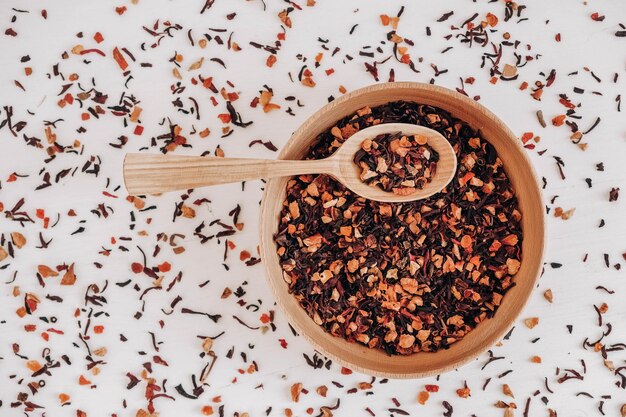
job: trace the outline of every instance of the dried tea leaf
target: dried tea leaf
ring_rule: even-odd
[[[534,328],[539,322],[539,318],[537,317],[532,317],[524,320],[525,325],[530,329]]]
[[[291,398],[293,402],[298,402],[303,388],[302,383],[296,383],[291,386],[290,392],[291,394]]]
[[[12,232],[11,235],[12,241],[15,246],[19,249],[21,249],[26,243],[26,239],[21,233],[17,232]]]
[[[426,391],[421,391],[418,395],[418,400],[419,404],[424,405],[425,405],[430,396],[430,394]]]
[[[205,338],[202,344],[202,348],[205,353],[210,353],[213,345],[213,339],[209,337],[208,337],[206,338]]]
[[[514,79],[514,78],[517,74],[517,68],[514,66],[506,63],[502,72],[502,76],[506,79]]]
[[[186,218],[195,218],[196,214],[195,210],[193,208],[186,205],[182,205],[180,211],[181,209],[182,216]]]
[[[552,303],[553,301],[553,294],[551,289],[546,289],[548,290],[544,291],[544,297],[548,302]]]
[[[103,347],[93,350],[94,355],[101,357],[105,356],[106,355],[108,351],[106,347]]]
[[[64,274],[61,280],[61,285],[73,285],[76,281],[76,276],[74,272],[74,264],[72,263],[68,268]]]
[[[55,277],[59,275],[59,273],[55,270],[45,265],[39,265],[38,268],[38,272],[43,278],[52,277],[50,276]]]
[[[201,68],[204,60],[204,57],[201,58],[201,59],[193,63],[189,66],[188,71],[191,71],[196,70]]]
[[[465,388],[457,389],[456,391],[457,395],[462,398],[468,398],[471,394],[471,392],[469,388],[467,387],[463,387]]]

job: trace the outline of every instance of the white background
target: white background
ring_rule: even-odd
[[[252,416],[283,414],[287,406],[300,416],[341,399],[340,416],[365,415],[367,405],[379,416],[389,414],[394,396],[411,415],[442,415],[444,399],[454,406],[454,416],[499,416],[504,412],[492,405],[499,400],[517,403],[516,415],[521,415],[527,398],[532,397],[530,416],[548,416],[548,406],[563,416],[601,415],[597,408],[602,395],[610,395],[603,407],[606,415],[618,415],[626,393],[614,384],[620,379],[605,367],[599,353],[581,348],[586,337],[593,341],[601,335],[593,305],[609,304],[604,320],[614,325],[606,344],[626,341],[625,265],[626,239],[625,195],[610,204],[607,197],[612,186],[626,190],[624,109],[618,114],[615,97],[624,92],[625,39],[613,35],[626,20],[624,2],[529,1],[521,23],[503,22],[504,6],[499,2],[319,1],[315,7],[291,13],[293,23],[273,68],[265,67],[267,53],[251,47],[249,41],[272,44],[281,28],[277,15],[288,3],[268,0],[265,12],[260,1],[218,0],[212,9],[200,16],[201,1],[77,2],[32,2],[4,1],[0,7],[0,106],[13,105],[15,119],[29,122],[23,133],[44,139],[44,120],[64,119],[55,131],[61,144],[70,145],[76,138],[85,145],[84,155],[64,154],[45,166],[46,151],[28,147],[5,128],[0,131],[0,201],[8,211],[21,197],[26,197],[25,209],[33,218],[38,207],[60,223],[44,231],[40,220],[23,228],[0,215],[0,233],[22,232],[29,241],[0,272],[0,416],[21,415],[21,408],[9,408],[19,392],[27,392],[30,373],[24,361],[13,354],[12,343],[20,343],[21,354],[40,361],[42,349],[49,347],[55,360],[66,353],[73,363],[52,370],[45,387],[28,400],[44,407],[48,415],[76,415],[77,408],[91,415],[132,415],[146,406],[144,382],[127,392],[127,371],[139,376],[143,364],[158,353],[170,366],[152,365],[157,385],[167,378],[167,392],[177,400],[157,399],[154,404],[161,415],[195,415],[216,396],[221,396],[226,415],[247,412]],[[272,151],[247,145],[254,139],[271,140],[280,148],[295,129],[343,85],[350,91],[374,82],[357,53],[366,45],[379,45],[390,29],[380,25],[379,14],[395,15],[403,2],[406,7],[397,33],[416,42],[409,52],[414,59],[423,57],[418,75],[392,59],[380,68],[380,81],[386,81],[389,68],[395,68],[396,80],[428,81],[434,76],[430,63],[449,71],[435,79],[437,84],[451,88],[461,87],[459,78],[475,77],[476,82],[465,90],[498,115],[520,137],[529,130],[542,139],[529,153],[539,176],[548,180],[543,196],[550,207],[546,261],[563,264],[557,269],[548,266],[510,338],[492,351],[506,358],[481,369],[488,355],[439,378],[374,383],[373,395],[345,392],[371,377],[359,374],[341,375],[339,365],[312,371],[302,356],[315,353],[303,339],[292,335],[282,312],[274,305],[260,265],[248,268],[237,259],[241,249],[256,253],[258,204],[262,182],[250,182],[243,193],[239,184],[194,191],[190,201],[205,197],[213,201],[196,208],[197,218],[170,220],[180,192],[146,199],[146,206],[157,205],[158,209],[136,214],[136,230],[129,230],[131,206],[122,188],[121,165],[124,153],[148,146],[152,137],[166,132],[158,123],[165,117],[180,125],[193,149],[178,149],[176,153],[199,154],[220,145],[228,156],[274,158]],[[144,135],[136,136],[112,115],[82,123],[77,105],[59,109],[57,95],[64,81],[46,76],[57,62],[65,76],[75,71],[86,86],[94,76],[99,90],[109,93],[108,106],[116,102],[126,82],[110,53],[115,46],[128,48],[140,62],[152,62],[152,69],[131,62],[132,79],[127,90],[141,101]],[[519,80],[490,84],[488,70],[480,68],[482,49],[442,38],[477,11],[477,23],[490,11],[500,18],[494,40],[506,31],[540,57],[519,70]],[[102,287],[107,279],[107,315],[96,320],[106,331],[91,338],[91,349],[103,346],[109,350],[97,376],[86,370],[85,349],[80,340],[75,309],[83,307],[83,294],[91,283]],[[253,125],[221,140],[218,113],[225,113],[223,99],[215,109],[210,103],[208,91],[189,84],[188,66],[205,56],[200,74],[213,77],[218,87],[230,80],[241,97],[234,105]],[[222,266],[223,245],[213,240],[202,246],[192,232],[198,224],[220,218],[229,223],[228,213],[239,202],[244,230],[230,238],[237,246],[228,259],[229,273]],[[172,291],[152,291],[145,296],[145,311],[140,320],[132,317],[142,307],[135,283],[143,290],[152,285],[148,277],[131,273],[130,264],[142,261],[137,245],[146,251],[151,266],[167,261],[173,265],[163,281],[166,286],[180,270],[185,275]],[[205,364],[198,335],[213,336],[225,331],[212,345],[218,359],[200,399],[188,401],[172,388],[181,383],[190,392],[192,373],[197,375]],[[172,65],[168,60],[177,52],[184,56],[181,70],[188,93],[200,101],[201,120],[176,112],[171,103]],[[566,94],[577,104],[581,130],[586,130],[599,115],[602,122],[582,140],[589,145],[585,152],[570,142],[568,128],[551,126],[551,118],[565,112],[557,94]],[[34,192],[43,165],[54,174],[63,168],[81,166],[92,155],[101,155],[101,176],[71,175],[48,189]],[[47,287],[41,289],[35,276],[38,264],[58,265],[74,263],[78,279],[73,287],[60,287],[60,277],[46,279]],[[206,49],[191,46],[186,34],[190,28],[196,41],[210,28],[226,28],[243,50],[236,53],[212,42]],[[153,41],[141,26],[151,27],[157,19],[179,24],[184,28],[152,51],[141,52],[140,43]],[[532,84],[554,68],[558,77],[539,102],[518,88],[522,81]],[[159,232],[184,234],[185,253],[176,256],[165,242],[157,259],[151,256]],[[247,105],[267,84],[281,110],[266,114]],[[260,326],[259,316],[274,309],[277,332],[245,329],[232,318],[235,314],[253,326]],[[34,315],[19,319],[15,313],[27,291],[43,299]],[[234,295],[220,300],[224,286],[234,290],[245,282],[245,302],[262,304],[258,313],[243,309]],[[584,380],[557,384],[556,368],[581,370],[581,358],[588,368]],[[295,77],[303,64],[296,55],[306,56],[318,86],[312,89],[300,85]],[[78,44],[102,48],[107,57],[92,54],[61,59],[61,54]],[[55,328],[65,332],[45,342],[39,334],[49,327],[37,317],[58,317]],[[205,317],[180,314],[181,306],[224,316],[216,325]],[[417,395],[427,383],[441,386],[424,406],[417,404]],[[310,391],[295,404],[290,400],[289,387],[299,381]],[[567,222],[551,216],[555,206],[577,209]],[[107,218],[99,218],[89,211],[104,202],[116,211]],[[319,36],[342,49],[334,58],[320,48]],[[121,152],[107,145],[123,133],[131,139]],[[53,241],[48,250],[36,249],[39,232]],[[173,315],[162,314],[177,294],[183,297]],[[609,356],[616,367],[625,365],[626,353],[618,351]],[[454,393],[466,380],[472,396],[463,400]],[[208,127],[212,132],[207,140],[189,134],[194,124],[198,131]],[[553,156],[562,157],[567,180],[560,179]],[[527,317],[540,317],[539,326],[529,330],[522,322]],[[314,388],[325,383],[329,389],[327,399],[317,395]],[[58,394],[70,393],[72,403],[61,408]],[[534,115],[541,109],[549,126],[542,129]],[[325,52],[320,69],[312,69],[316,53]],[[79,374],[88,378],[96,387],[78,386]],[[154,352],[149,332],[155,332],[161,351]],[[240,375],[254,360],[260,372]],[[502,383],[511,386],[515,400],[502,394]],[[106,40],[97,46],[91,37],[99,30]],[[63,296],[62,305],[45,299],[47,294]],[[555,303],[549,304],[541,294],[551,288]],[[452,9],[455,14],[442,24],[435,20]],[[602,23],[589,18],[594,11],[606,16]],[[24,333],[25,324],[38,324],[35,333]],[[222,58],[228,69],[207,60],[214,57]],[[115,14],[114,6],[128,6],[125,15]],[[305,107],[283,99],[294,94]],[[134,282],[123,289],[113,284],[130,279]],[[9,26],[19,33],[17,37],[3,35]],[[599,284],[616,292],[612,295],[595,289]],[[598,84],[583,67],[587,67],[603,81]],[[98,253],[103,247],[113,250],[107,258]],[[30,175],[8,183],[11,174]],[[604,266],[604,253],[610,254],[611,268]],[[231,360],[224,356],[233,345],[236,352]],[[33,67],[33,76],[24,76],[24,66]],[[529,362],[535,354],[542,358],[541,365]],[[572,93],[573,86],[586,89],[583,95]],[[20,57],[29,54],[31,62],[20,64]],[[102,196],[105,190],[120,197],[115,199]],[[283,350],[278,339],[286,339],[289,348]],[[605,172],[595,170],[598,162],[604,162]],[[11,296],[17,284],[23,296]],[[82,135],[75,130],[82,125],[89,130]],[[41,18],[40,9],[47,9],[48,20]],[[431,26],[432,37],[425,36],[425,26]],[[75,209],[77,217],[66,216],[68,209]],[[81,225],[86,232],[70,236]],[[546,376],[553,394],[543,387]],[[334,68],[335,74],[326,77],[326,68]],[[283,112],[292,105],[295,117]],[[584,180],[588,177],[594,181],[590,190]],[[595,397],[575,396],[583,390]],[[503,378],[496,377],[508,369],[514,370]],[[224,16],[237,11],[234,21]],[[14,86],[18,79],[27,92]],[[197,285],[209,279],[210,283],[201,289]],[[120,332],[130,340],[121,344]],[[30,11],[17,14],[11,7]],[[513,63],[509,52],[503,62]],[[356,58],[343,62],[346,53]],[[480,387],[492,377],[485,391]],[[535,151],[548,149],[542,157]]]

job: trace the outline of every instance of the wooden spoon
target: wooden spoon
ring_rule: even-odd
[[[457,159],[454,151],[449,142],[439,133],[431,129],[418,125],[393,123],[372,126],[354,133],[331,157],[318,160],[273,160],[234,158],[204,157],[135,153],[127,154],[124,161],[124,178],[126,187],[130,195],[153,194],[256,179],[309,174],[329,174],[357,194],[371,200],[387,202],[401,202],[422,199],[437,193],[450,182],[456,171]],[[364,183],[360,178],[360,168],[353,161],[354,155],[360,148],[362,142],[368,138],[372,139],[380,134],[400,132],[405,135],[421,135],[427,137],[427,142],[439,155],[436,172],[430,183],[408,195],[398,195]]]

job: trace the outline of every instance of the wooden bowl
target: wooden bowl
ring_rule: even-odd
[[[518,139],[495,115],[472,99],[445,88],[423,83],[399,82],[378,84],[359,89],[343,96],[326,105],[307,120],[293,135],[279,155],[280,159],[301,159],[318,136],[344,117],[367,105],[371,107],[398,100],[412,101],[442,108],[480,131],[485,139],[495,147],[514,188],[522,214],[522,229],[523,235],[521,268],[515,277],[516,285],[507,292],[493,318],[485,320],[466,336],[448,349],[435,352],[422,352],[406,356],[390,356],[383,352],[331,335],[313,321],[290,293],[283,277],[273,237],[277,230],[288,178],[271,179],[267,182],[261,207],[260,228],[261,254],[266,270],[266,276],[278,303],[295,329],[320,352],[353,370],[388,378],[412,378],[429,376],[451,370],[475,358],[498,341],[513,324],[527,302],[542,268],[545,229],[544,206],[535,172]]]

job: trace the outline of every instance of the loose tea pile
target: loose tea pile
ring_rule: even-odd
[[[289,180],[279,226],[275,239],[285,280],[291,292],[315,322],[333,335],[393,354],[407,354],[444,349],[462,338],[482,321],[493,316],[507,290],[514,286],[513,277],[520,268],[522,235],[521,216],[513,189],[495,149],[466,123],[455,118],[444,110],[426,105],[400,101],[372,108],[367,107],[339,121],[333,129],[321,134],[309,151],[307,159],[320,159],[331,155],[352,134],[366,127],[382,123],[411,123],[425,126],[441,133],[452,145],[458,160],[457,175],[441,192],[427,199],[406,203],[389,204],[363,199],[326,175],[303,175]]]
[[[421,135],[405,136],[400,132],[392,134],[381,134],[372,139],[364,140],[359,151],[355,155],[353,162],[361,168],[360,180],[371,186],[376,186],[385,191],[400,195],[409,195],[422,188],[431,181],[436,172],[436,168],[439,155],[427,143],[427,138]]]

